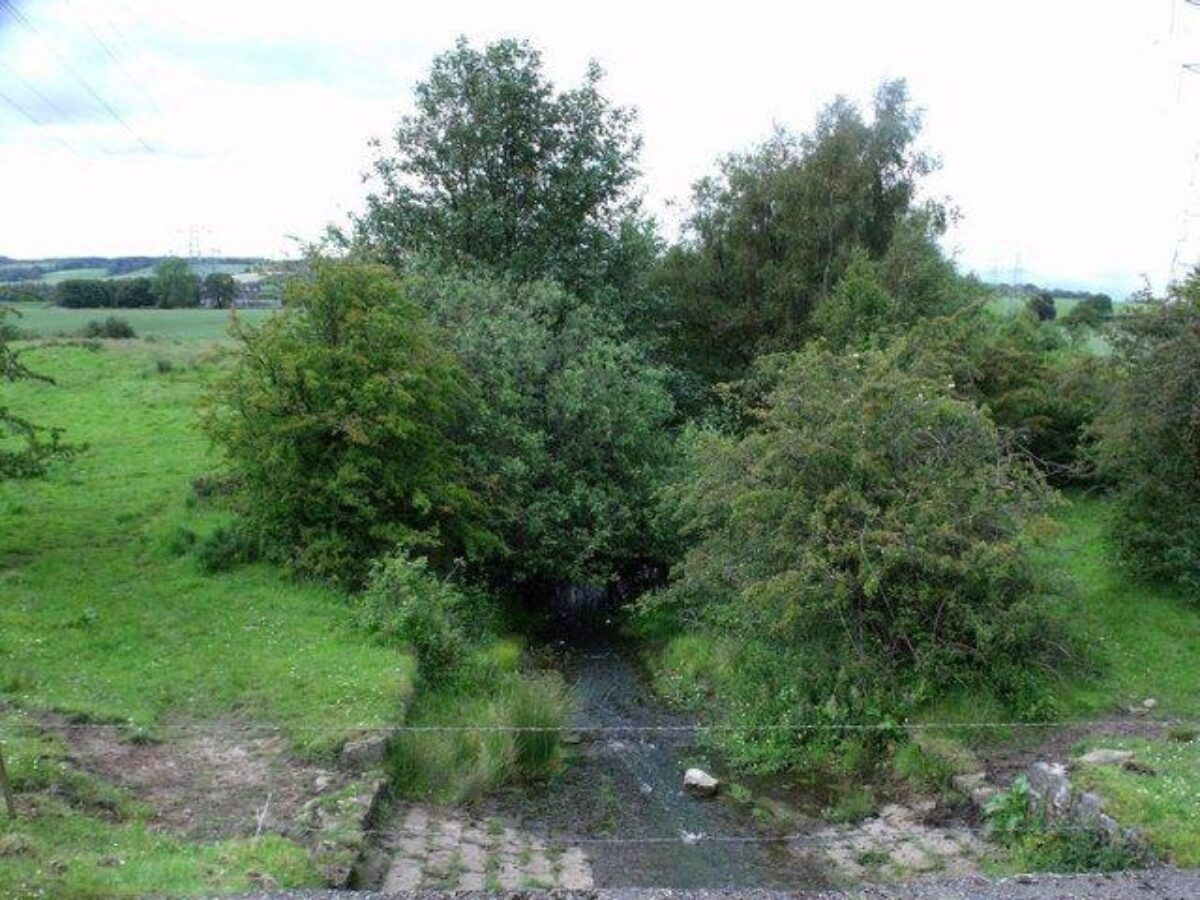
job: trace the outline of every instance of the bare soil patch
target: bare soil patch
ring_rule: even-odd
[[[46,722],[47,729],[60,735],[68,745],[72,764],[125,790],[152,811],[152,825],[195,839],[214,839],[252,835],[259,831],[294,834],[301,810],[314,796],[346,786],[349,777],[299,761],[290,755],[285,739],[264,729],[258,732],[238,722],[176,723],[166,729],[169,738],[157,743],[134,738],[117,726],[60,722]]]

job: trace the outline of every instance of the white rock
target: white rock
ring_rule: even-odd
[[[1082,763],[1092,765],[1117,765],[1132,759],[1133,753],[1128,751],[1109,749],[1098,749],[1085,754],[1078,760]]]
[[[715,795],[719,789],[719,781],[701,769],[691,768],[685,772],[683,783],[685,789],[698,796],[710,797]]]
[[[1157,700],[1153,698],[1146,698],[1142,703],[1142,707],[1147,710],[1154,709],[1157,705]]]

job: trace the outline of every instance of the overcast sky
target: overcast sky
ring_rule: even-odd
[[[880,79],[903,76],[926,113],[925,145],[945,160],[931,190],[950,197],[962,214],[945,243],[964,268],[987,276],[1131,290],[1144,272],[1156,285],[1200,259],[1200,74],[1186,74],[1183,63],[1200,61],[1200,8],[1182,0],[954,0],[680,3],[654,2],[407,2],[241,0],[0,0],[0,255],[19,257],[184,253],[275,256],[295,253],[291,235],[309,239],[359,206],[370,137],[387,135],[433,57],[462,34],[477,42],[509,35],[533,39],[557,84],[574,84],[593,56],[607,69],[607,94],[641,110],[644,189],[650,208],[670,226],[694,179],[710,171],[717,157],[764,138],[774,123],[805,131],[818,108],[840,92],[865,102]]]

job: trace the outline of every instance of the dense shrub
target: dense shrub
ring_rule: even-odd
[[[117,280],[87,279],[72,279],[61,282],[55,287],[54,299],[58,305],[68,308],[129,308],[150,307],[158,305],[159,299],[149,278],[130,278]]]
[[[1114,310],[1111,298],[1106,295],[1097,295],[1080,299],[1059,321],[1070,330],[1093,329],[1099,328],[1112,318]]]
[[[116,280],[112,282],[114,294],[114,306],[122,308],[139,308],[156,306],[158,299],[151,279],[143,277]]]
[[[113,282],[97,279],[68,279],[59,283],[56,288],[55,301],[58,305],[68,308],[102,308],[113,307],[115,294]]]
[[[742,438],[712,431],[692,432],[684,475],[664,493],[665,510],[691,544],[673,573],[672,586],[644,604],[648,618],[669,616],[686,628],[713,635],[729,655],[714,673],[715,706],[734,724],[750,726],[835,726],[829,731],[730,732],[727,747],[740,762],[767,768],[822,763],[835,747],[844,765],[859,765],[887,742],[888,732],[841,733],[837,725],[894,721],[958,688],[986,690],[1023,715],[1045,714],[1051,707],[1041,674],[1064,664],[1064,647],[1042,605],[1044,584],[1029,554],[1034,525],[1050,499],[1035,471],[1007,451],[992,421],[972,403],[955,397],[942,380],[898,367],[898,351],[843,355],[812,349],[773,361],[775,384],[756,412],[761,423]]]
[[[136,338],[136,331],[126,319],[115,316],[110,316],[103,320],[90,320],[80,331],[81,336],[88,338],[123,339],[131,339]]]
[[[386,642],[410,647],[415,651],[420,675],[427,685],[442,686],[463,663],[468,651],[467,637],[457,619],[470,614],[466,598],[450,584],[430,571],[426,560],[401,552],[379,560],[373,568],[367,588],[355,601],[360,623],[368,631]]]
[[[471,448],[467,462],[478,491],[488,504],[490,524],[504,544],[491,572],[508,586],[539,587],[565,582],[603,587],[657,554],[651,527],[654,491],[672,446],[667,426],[673,414],[664,371],[649,364],[640,348],[622,337],[620,325],[551,284],[512,286],[499,281],[436,274],[410,275],[407,288],[429,309],[479,388],[484,402],[466,429]]]
[[[1096,459],[1100,473],[1115,485],[1117,513],[1112,535],[1126,563],[1139,575],[1168,580],[1194,591],[1200,584],[1200,407],[1200,274],[1198,270],[1186,283],[1176,288],[1169,300],[1116,320],[1112,336],[1118,381],[1112,402],[1096,422]]]
[[[979,404],[1016,447],[1025,452],[1052,483],[1065,486],[1091,477],[1085,449],[1090,440],[1088,428],[1106,400],[1110,378],[1103,360],[1071,345],[1059,329],[1030,317],[994,315],[981,308],[971,308],[949,319],[934,319],[917,327],[910,337],[902,356],[902,364],[943,380],[957,396]]]
[[[462,462],[463,423],[471,419],[476,403],[468,380],[454,360],[436,345],[422,311],[408,298],[399,282],[381,267],[315,260],[311,279],[290,284],[284,309],[259,326],[240,329],[241,354],[231,372],[210,394],[205,423],[208,433],[225,449],[231,471],[239,480],[238,508],[265,553],[303,573],[356,584],[363,578],[368,560],[401,546],[418,548],[443,561],[458,555],[475,556],[489,541]]]
[[[228,571],[242,564],[253,561],[258,556],[252,537],[237,527],[221,526],[195,544],[196,559],[201,570],[209,574]]]
[[[1055,298],[1046,292],[1037,292],[1029,298],[1026,305],[1028,313],[1035,319],[1039,321],[1055,321],[1057,314]]]

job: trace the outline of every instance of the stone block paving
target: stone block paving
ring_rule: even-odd
[[[888,805],[877,814],[853,828],[829,828],[814,834],[827,858],[844,876],[854,880],[885,881],[934,875],[959,878],[977,872],[980,860],[988,854],[988,846],[970,828],[930,827],[920,822],[920,813],[929,811],[919,807],[915,810],[899,805]]]
[[[392,861],[382,886],[385,893],[426,889],[445,890],[591,889],[594,883],[591,864],[580,848],[548,846],[539,836],[520,832],[495,819],[479,820],[464,815],[461,811],[419,806],[412,806],[392,838]]]

